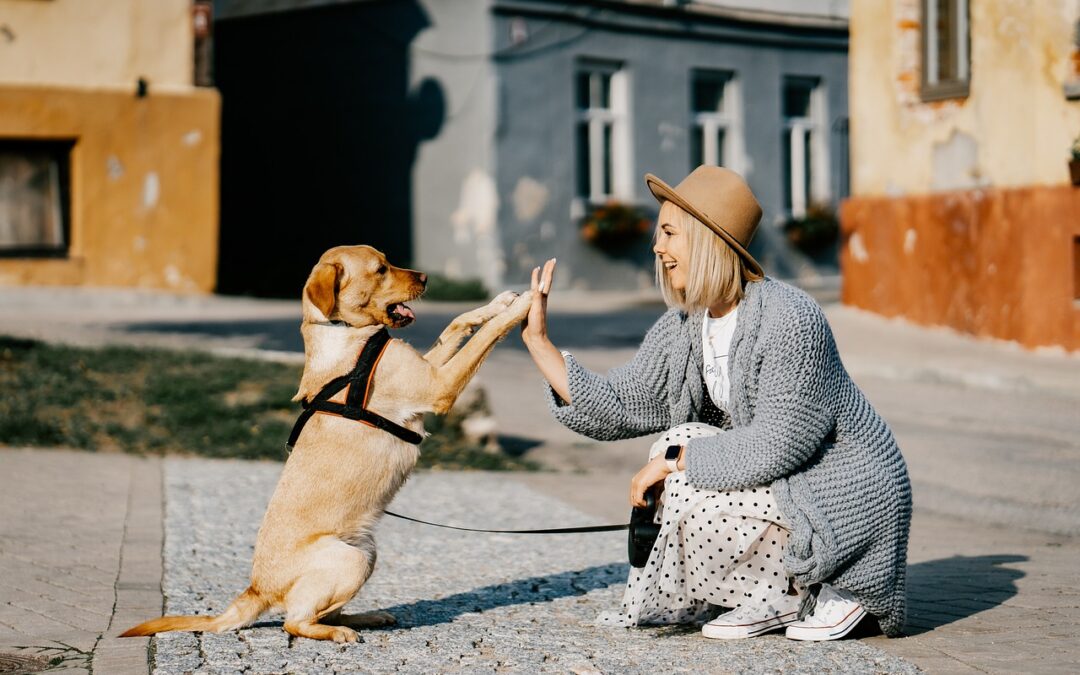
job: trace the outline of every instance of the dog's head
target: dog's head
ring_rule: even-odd
[[[424,291],[427,279],[426,274],[392,266],[383,254],[370,246],[338,246],[324,253],[310,274],[303,291],[303,316],[305,324],[339,320],[357,327],[382,324],[397,329],[415,321],[415,314],[405,303],[418,298]]]

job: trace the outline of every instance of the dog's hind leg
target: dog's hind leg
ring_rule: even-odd
[[[284,627],[287,632],[295,636],[339,642],[355,642],[358,638],[356,631],[344,625],[334,625],[332,617],[337,617],[340,610],[356,593],[370,575],[373,568],[373,558],[364,551],[349,545],[336,538],[326,537],[324,545],[313,546],[308,556],[309,564],[294,583],[285,598],[286,617]],[[328,618],[332,623],[324,623]]]
[[[505,291],[492,300],[488,305],[466,312],[452,320],[448,326],[440,335],[432,349],[424,355],[424,359],[433,366],[438,367],[444,365],[457,351],[462,340],[472,335],[474,330],[507,309],[518,295],[511,291]]]

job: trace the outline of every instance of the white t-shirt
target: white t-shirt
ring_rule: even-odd
[[[715,405],[726,411],[730,393],[730,381],[728,359],[729,350],[736,325],[738,308],[737,306],[722,317],[712,318],[707,310],[703,322],[703,377],[707,390]]]

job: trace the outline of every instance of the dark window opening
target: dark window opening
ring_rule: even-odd
[[[68,254],[70,234],[70,156],[74,141],[0,140],[0,257],[64,257]]]

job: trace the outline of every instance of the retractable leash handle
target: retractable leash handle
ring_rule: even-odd
[[[657,505],[657,499],[652,489],[646,491],[644,496],[646,503],[646,507],[635,507],[632,511],[629,525],[628,550],[628,555],[631,566],[637,568],[645,567],[660,532],[660,525],[654,522]]]

